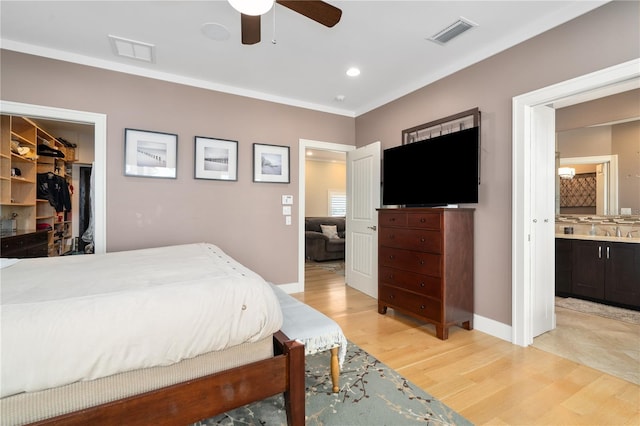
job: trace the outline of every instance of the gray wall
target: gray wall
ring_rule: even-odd
[[[379,139],[385,149],[401,144],[401,130],[476,107],[482,111],[481,187],[475,214],[475,313],[511,325],[512,285],[511,275],[512,153],[512,97],[636,58],[640,57],[640,10],[638,2],[612,2],[570,22],[425,87],[404,97],[356,118],[356,146],[362,146]]]
[[[2,50],[1,55],[1,91],[3,100],[107,114],[107,251],[113,251],[203,241],[215,243],[232,256],[274,283],[297,283],[298,148],[299,138],[353,145],[355,138],[354,119],[171,83]],[[174,180],[131,177],[123,175],[125,127],[178,134],[178,178]],[[194,139],[195,135],[235,140],[239,142],[238,182],[194,180]],[[252,183],[252,143],[290,145],[291,184]],[[281,195],[294,194],[293,226],[285,226],[282,213]]]
[[[476,213],[475,250],[476,314],[511,325],[511,104],[513,96],[636,58],[640,55],[639,13],[638,2],[612,2],[590,13],[355,119],[281,105],[5,51],[1,58],[1,99],[108,114],[107,235],[109,251],[197,241],[210,241],[218,244],[233,256],[275,283],[297,282],[297,198],[293,213],[294,225],[284,226],[280,203],[281,194],[297,194],[298,138],[362,146],[380,139],[384,148],[399,145],[401,130],[475,107],[482,111],[482,183]],[[179,134],[178,180],[157,180],[122,176],[124,127],[170,132]],[[193,139],[195,135],[238,139],[240,164],[238,183],[193,180]],[[291,185],[251,183],[251,149],[254,142],[291,146]]]

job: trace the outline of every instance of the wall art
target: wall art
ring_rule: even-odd
[[[125,128],[125,175],[130,176],[164,178],[177,178],[177,144],[178,136],[174,134]]]

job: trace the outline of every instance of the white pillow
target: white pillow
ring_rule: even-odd
[[[337,226],[335,225],[320,225],[322,230],[322,233],[331,239],[339,239],[339,237],[337,231]]]

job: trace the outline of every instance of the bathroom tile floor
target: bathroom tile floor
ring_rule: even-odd
[[[538,336],[534,340],[533,346],[540,349],[640,385],[640,325],[633,324],[584,313],[556,306],[556,329]]]

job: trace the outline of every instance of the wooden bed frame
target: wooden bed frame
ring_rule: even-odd
[[[274,357],[267,359],[152,391],[40,421],[31,425],[110,425],[121,424],[145,426],[150,424],[157,425],[185,425],[217,415],[242,406],[284,392],[288,426],[303,426],[305,422],[305,365],[304,344],[290,339],[280,331],[273,335],[274,349]]]

